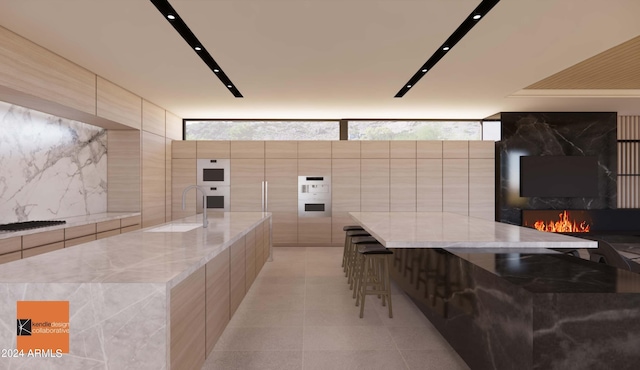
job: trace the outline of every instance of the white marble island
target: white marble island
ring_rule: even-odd
[[[184,232],[148,232],[156,226],[1,265],[0,270],[0,348],[11,349],[16,347],[16,301],[69,301],[70,353],[59,358],[4,358],[0,360],[0,369],[156,369],[181,368],[199,368],[266,260],[270,251],[271,214],[259,212],[209,213],[209,228],[200,227]],[[191,217],[171,223],[201,223],[201,217]]]
[[[549,253],[548,248],[560,249],[597,248],[597,242],[558,234],[541,232],[533,229],[446,212],[350,212],[351,217],[380,242],[388,248],[441,248],[451,250],[470,251],[500,251],[504,253],[524,250],[530,253],[540,252]]]

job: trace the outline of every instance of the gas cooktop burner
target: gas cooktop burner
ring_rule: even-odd
[[[64,220],[60,221],[56,221],[50,220],[48,221],[32,221],[20,222],[5,224],[0,224],[0,231],[18,231],[39,228],[58,225],[67,223]]]

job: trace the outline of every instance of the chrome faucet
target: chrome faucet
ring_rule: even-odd
[[[197,194],[197,190],[201,190],[199,191],[202,192],[203,196],[203,228],[207,228],[208,224],[207,215],[207,205],[206,190],[201,186],[194,185],[190,185],[183,190],[182,197],[182,209],[184,210],[186,207],[186,193],[193,188],[195,188]]]

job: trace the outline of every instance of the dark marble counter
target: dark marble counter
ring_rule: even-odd
[[[522,254],[455,254],[442,250],[416,249],[395,249],[391,275],[395,282],[408,294],[472,369],[571,369],[608,368],[626,369],[637,368],[640,355],[640,275],[566,255]]]

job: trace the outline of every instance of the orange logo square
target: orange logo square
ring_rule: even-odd
[[[17,350],[27,352],[32,351],[58,353],[69,353],[69,301],[17,301]]]

